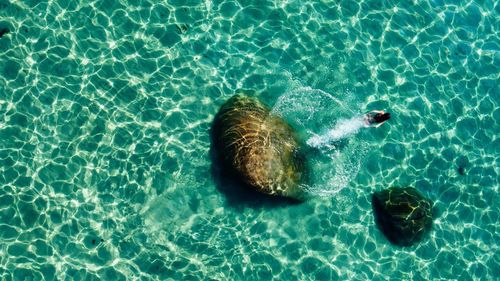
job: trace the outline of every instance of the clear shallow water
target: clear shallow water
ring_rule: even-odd
[[[5,280],[40,279],[95,279],[250,280],[409,279],[492,279],[500,274],[498,250],[500,123],[498,16],[500,7],[491,1],[404,1],[400,2],[354,1],[307,3],[300,1],[167,1],[156,5],[151,1],[87,1],[79,5],[72,1],[4,1],[0,1],[0,28],[11,30],[0,38],[0,266],[0,276]],[[295,126],[304,137],[331,129],[337,118],[346,118],[373,109],[388,109],[394,118],[375,130],[363,130],[351,138],[331,165],[319,154],[315,177],[320,189],[334,192],[297,205],[263,200],[222,192],[213,175],[208,131],[219,106],[239,89],[249,89]],[[400,248],[390,245],[374,224],[370,201],[372,192],[388,187],[412,185],[434,201],[438,214],[430,237],[414,247]]]

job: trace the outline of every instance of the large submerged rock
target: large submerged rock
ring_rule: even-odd
[[[390,188],[379,192],[375,192],[372,198],[372,203],[376,222],[381,230],[391,243],[401,246],[410,246],[419,241],[428,233],[432,226],[432,202],[419,193],[415,188],[409,187],[403,188]]]
[[[216,150],[223,164],[225,169],[230,169],[241,180],[258,191],[266,194],[290,197],[301,200],[305,194],[299,185],[303,179],[303,162],[298,155],[299,143],[293,128],[281,118],[272,114],[269,108],[256,99],[242,94],[237,94],[229,99],[221,108],[214,120],[213,135]]]

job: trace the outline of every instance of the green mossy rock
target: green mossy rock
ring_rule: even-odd
[[[297,151],[299,144],[294,129],[281,118],[272,114],[269,108],[256,99],[242,94],[237,94],[229,99],[221,108],[214,120],[213,132],[214,142],[218,155],[224,165],[223,169],[231,169],[235,175],[245,183],[262,193],[299,199],[303,199],[304,193],[300,186],[303,176],[303,162],[298,155]]]
[[[409,187],[403,188],[390,188],[373,194],[372,202],[376,223],[390,242],[400,246],[410,246],[419,241],[429,232],[432,226],[432,207],[433,203],[418,192],[415,188]]]

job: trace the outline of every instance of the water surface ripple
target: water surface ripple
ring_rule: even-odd
[[[500,275],[498,250],[500,157],[499,28],[500,6],[492,1],[373,1],[271,1],[131,0],[93,1],[18,1],[0,0],[0,280],[272,280],[430,280],[434,279],[491,280]],[[345,119],[373,109],[387,109],[394,117],[380,128],[361,131],[348,139],[345,162],[316,167],[320,181],[337,192],[298,204],[280,204],[227,196],[218,187],[210,156],[210,126],[217,109],[238,89],[250,90],[295,126],[304,138],[330,130],[336,122],[334,113]],[[391,245],[374,224],[370,200],[373,192],[392,186],[413,186],[435,202],[437,217],[430,237],[413,247],[401,248]]]

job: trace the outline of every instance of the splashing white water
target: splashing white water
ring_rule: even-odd
[[[308,151],[307,160],[309,181],[301,187],[312,194],[320,196],[330,196],[339,192],[346,187],[356,177],[367,150],[366,142],[359,135],[364,124],[363,116],[357,112],[360,112],[359,104],[353,95],[348,91],[335,95],[323,90],[303,85],[298,80],[289,79],[286,83],[284,92],[277,100],[272,109],[273,113],[282,117],[296,129],[309,147],[314,148]],[[341,142],[342,147],[338,147]]]
[[[310,146],[318,148],[325,146],[328,146],[337,141],[355,134],[364,126],[364,121],[362,116],[358,116],[350,119],[345,119],[339,120],[336,124],[334,128],[321,135],[315,135],[308,139],[306,143]]]

